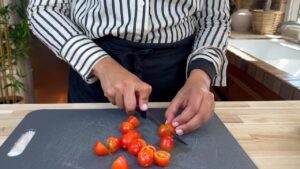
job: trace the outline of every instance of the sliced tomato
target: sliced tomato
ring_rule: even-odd
[[[161,167],[165,167],[169,165],[171,157],[171,154],[169,152],[160,150],[161,151],[156,151],[154,154],[154,160],[155,164]]]
[[[136,139],[132,141],[131,142],[128,148],[128,152],[133,155],[136,156],[143,147],[147,145],[145,140],[144,140],[140,138],[138,139]]]
[[[94,146],[94,153],[99,156],[104,156],[108,154],[109,154],[109,150],[108,149],[104,144],[97,140],[95,145]]]
[[[153,165],[154,159],[155,148],[152,146],[144,146],[140,152],[138,153],[138,157],[137,159],[140,166],[145,167],[151,167],[149,166]]]
[[[162,137],[165,136],[173,136],[175,133],[175,128],[170,124],[162,124],[158,129],[158,135]]]
[[[160,138],[160,149],[167,151],[171,152],[170,151],[174,148],[174,140],[172,136],[164,136]]]
[[[138,127],[140,124],[140,122],[138,118],[132,115],[128,117],[127,122],[128,122],[134,126],[134,128]]]
[[[134,127],[131,123],[127,122],[122,122],[120,126],[120,132],[123,134],[125,134],[129,131],[134,129]]]
[[[114,169],[129,169],[129,165],[127,159],[123,156],[119,156],[113,163],[111,168]]]
[[[132,130],[127,133],[123,135],[122,140],[122,147],[125,149],[127,149],[131,142],[136,139],[141,138],[141,136],[139,132],[135,130]]]
[[[112,153],[116,152],[118,150],[122,147],[121,139],[119,139],[119,138],[115,136],[111,136],[107,138],[107,143],[109,152]]]

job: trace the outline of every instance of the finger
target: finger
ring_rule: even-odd
[[[148,108],[149,97],[152,91],[152,87],[151,86],[147,84],[142,82],[143,83],[139,84],[136,90],[137,90],[138,101],[139,107],[142,111],[146,111]]]
[[[200,105],[202,101],[202,93],[199,97],[199,95],[191,95],[191,96],[188,101],[187,105],[184,110],[183,110],[181,114],[174,118],[173,123],[178,123],[180,125],[187,123],[190,120],[196,115],[199,110]]]
[[[174,124],[172,122],[180,108],[183,106],[183,99],[180,97],[182,96],[176,95],[174,99],[172,100],[165,113],[166,123],[172,123],[173,126],[176,127],[179,125],[179,124],[175,122]]]
[[[213,98],[211,105],[210,103],[210,112],[209,110],[210,114],[209,112],[205,117],[204,116],[203,123],[205,123],[211,118],[214,116],[214,109],[215,105],[214,100]]]
[[[180,135],[186,134],[198,128],[202,125],[203,114],[199,114],[199,113],[193,117],[189,122],[179,126],[176,128],[176,132],[179,136]]]
[[[214,112],[212,110],[211,113],[207,114],[203,119],[203,122],[201,123],[206,123],[207,122],[214,116]]]
[[[116,105],[115,97],[107,97],[109,101],[111,104]]]
[[[177,127],[176,129],[176,133],[179,135],[185,134],[190,132],[194,130],[199,128],[200,127],[208,120],[212,113],[213,101],[205,97],[203,99],[198,112],[197,113],[191,120],[184,124]]]
[[[124,104],[126,112],[130,114],[136,109],[136,98],[135,94],[134,87],[130,86],[126,88],[124,92]]]
[[[115,96],[115,91],[112,89],[107,89],[106,91],[105,89],[104,95],[109,101],[111,104],[116,105]]]
[[[122,109],[124,108],[123,96],[122,93],[117,93],[115,97],[116,103],[117,106]]]

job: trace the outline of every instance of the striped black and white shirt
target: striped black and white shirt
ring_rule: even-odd
[[[187,62],[187,73],[194,63],[201,62],[209,63],[199,68],[209,73],[215,86],[222,86],[226,85],[226,75],[227,61],[225,53],[229,31],[229,23],[230,17],[228,0],[30,0],[27,9],[30,26],[34,34],[43,42],[60,58],[64,60],[72,66],[89,84],[96,80],[91,71],[96,62],[103,58],[108,56],[106,52],[94,43],[92,40],[103,36],[110,35],[135,42],[146,43],[172,43],[183,39],[192,35],[196,36],[192,53],[190,55]]]

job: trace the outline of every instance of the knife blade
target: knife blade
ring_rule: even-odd
[[[143,111],[138,108],[137,107],[137,112],[139,113],[142,118],[147,119],[148,119],[156,125],[159,126],[163,124],[162,122],[161,122],[157,119],[152,116],[153,115],[147,114],[147,111]],[[184,140],[183,141],[181,137],[176,134],[174,134],[174,136],[175,140],[176,140],[181,143],[185,145],[188,145]]]

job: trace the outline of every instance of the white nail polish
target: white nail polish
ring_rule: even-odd
[[[173,127],[177,127],[179,124],[179,123],[175,121],[172,123]]]
[[[180,136],[183,135],[183,130],[181,129],[177,129],[176,132],[176,134]]]
[[[143,104],[141,109],[144,111],[146,111],[148,109],[148,105],[147,104]]]
[[[168,120],[167,121],[166,119],[165,124],[168,124]]]

